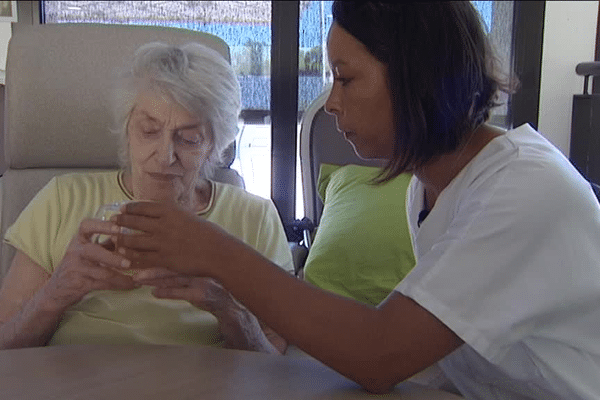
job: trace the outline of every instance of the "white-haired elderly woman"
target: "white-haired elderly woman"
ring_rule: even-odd
[[[70,174],[54,178],[40,191],[7,232],[4,240],[18,250],[0,291],[0,349],[58,344],[99,343],[201,344],[278,353],[285,352],[286,342],[262,324],[232,297],[216,281],[164,272],[154,286],[178,288],[167,299],[154,297],[153,288],[136,282],[135,274],[124,274],[118,271],[120,257],[114,251],[114,245],[96,243],[97,234],[114,235],[112,222],[92,218],[97,209],[104,204],[132,200],[174,202],[219,226],[287,270],[293,269],[291,256],[283,228],[272,202],[252,195],[237,187],[212,181],[207,178],[219,160],[222,152],[235,139],[240,105],[240,89],[232,68],[218,53],[196,43],[174,47],[159,43],[143,45],[136,53],[132,67],[118,83],[115,93],[116,132],[120,135],[123,170],[110,172]],[[194,246],[194,238],[180,246]]]

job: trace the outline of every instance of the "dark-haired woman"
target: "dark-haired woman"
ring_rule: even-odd
[[[147,203],[127,204],[117,224],[146,232],[144,236],[118,236],[122,254],[139,268],[160,267],[188,274],[214,277],[263,321],[289,341],[372,392],[383,392],[436,362],[464,397],[479,399],[600,399],[600,235],[600,208],[588,183],[559,151],[528,125],[505,132],[486,123],[498,90],[506,87],[499,79],[478,15],[469,2],[394,3],[334,2],[334,23],[329,34],[328,51],[335,80],[326,109],[336,116],[339,129],[361,157],[389,159],[381,180],[387,180],[407,170],[415,175],[409,190],[408,216],[417,265],[380,306],[372,308],[317,289],[292,278],[257,253],[218,228],[174,207]],[[152,271],[136,275],[140,282],[157,285],[155,295],[167,298],[177,287],[153,281]],[[180,246],[192,237],[198,245]]]

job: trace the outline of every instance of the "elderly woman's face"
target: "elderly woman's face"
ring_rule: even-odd
[[[147,89],[139,94],[127,125],[132,168],[132,184],[135,197],[139,199],[160,201],[165,200],[180,200],[193,192],[200,177],[199,172],[206,160],[211,147],[206,128],[206,122],[190,113],[166,94]]]

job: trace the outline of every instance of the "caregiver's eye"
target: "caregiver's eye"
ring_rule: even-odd
[[[338,77],[334,79],[334,80],[338,82],[343,86],[345,86],[349,83],[350,83],[352,79],[350,78]]]

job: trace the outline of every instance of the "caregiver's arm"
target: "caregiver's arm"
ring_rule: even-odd
[[[257,254],[251,255],[240,248],[234,252],[246,261],[246,268],[234,269],[228,279],[224,267],[219,278],[228,289],[253,312],[290,342],[372,392],[381,393],[387,392],[395,385],[431,365],[458,347],[462,342],[458,337],[435,317],[410,299],[396,292],[391,295],[376,309],[318,289],[296,279],[291,278]],[[256,295],[262,292],[270,296]]]
[[[250,247],[230,236],[218,227],[176,207],[153,203],[130,203],[124,207],[122,215],[118,216],[118,224],[147,232],[147,235],[119,235],[119,243],[126,255],[136,267],[159,266],[191,275],[208,276],[217,280],[261,320],[287,340],[372,392],[386,392],[399,382],[422,370],[456,349],[462,342],[454,333],[430,313],[408,298],[395,292],[376,309],[316,288],[290,276]]]

